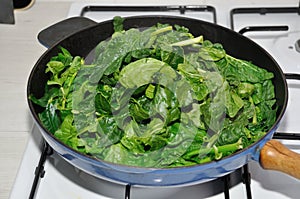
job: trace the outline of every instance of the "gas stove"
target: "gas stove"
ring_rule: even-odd
[[[87,198],[91,199],[122,198],[159,198],[170,198],[179,199],[186,198],[193,199],[206,198],[217,199],[264,198],[274,198],[279,199],[298,198],[300,194],[300,181],[281,173],[274,171],[263,170],[258,163],[253,161],[225,177],[205,183],[182,187],[141,187],[115,183],[96,178],[72,166],[65,161],[44,142],[37,127],[34,126],[12,191],[10,197],[11,199],[20,198],[72,198],[80,199]],[[221,25],[243,34],[256,42],[268,51],[280,65],[285,73],[300,73],[300,6],[298,1],[291,0],[283,2],[277,1],[228,1],[224,2],[211,0],[198,3],[186,1],[184,5],[180,4],[160,4],[152,5],[144,3],[110,3],[106,4],[98,3],[73,3],[67,17],[82,16],[90,18],[98,22],[112,18],[117,15],[121,16],[144,15],[175,15],[196,18]],[[297,115],[300,111],[299,101],[300,93],[300,83],[289,79],[289,101],[286,113],[274,137],[278,139],[290,149],[300,153],[300,128]]]

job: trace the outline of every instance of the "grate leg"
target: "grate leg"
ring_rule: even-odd
[[[131,185],[129,184],[127,184],[125,190],[125,199],[130,199],[130,195]]]
[[[246,189],[247,199],[252,199],[251,186],[251,175],[249,171],[248,165],[247,164],[243,166],[242,178],[243,182],[245,185]]]
[[[224,195],[225,199],[230,199],[229,189],[230,185],[230,177],[231,176],[227,175],[223,177],[224,187]]]
[[[31,189],[29,197],[29,199],[34,199],[36,192],[38,184],[40,179],[44,177],[45,174],[44,165],[48,156],[50,156],[53,152],[52,148],[45,142],[44,141],[42,151],[38,165],[35,170],[35,176]]]

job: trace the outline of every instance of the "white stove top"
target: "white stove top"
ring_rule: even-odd
[[[85,199],[124,198],[125,192],[125,186],[115,184],[94,178],[83,172],[76,169],[67,163],[55,153],[46,160],[45,167],[46,172],[44,178],[41,178],[38,187],[35,198],[42,199],[52,198]],[[300,73],[300,53],[295,50],[294,44],[300,37],[300,15],[288,14],[283,15],[277,20],[270,20],[270,16],[258,16],[263,18],[259,19],[255,16],[256,23],[252,24],[254,14],[250,14],[250,18],[245,15],[239,16],[235,15],[235,30],[239,30],[246,25],[260,25],[267,22],[273,25],[284,25],[289,21],[289,31],[281,32],[277,32],[257,33],[251,32],[244,34],[266,48],[272,56],[274,56],[285,72],[295,72]],[[253,161],[249,163],[249,167],[251,175],[252,198],[256,199],[265,197],[266,198],[286,199],[299,198],[300,192],[299,186],[300,181],[278,172],[263,170],[258,163]],[[149,188],[131,187],[131,198],[141,198],[145,199],[150,198],[172,198],[177,199],[187,198],[191,199],[196,198],[205,198],[218,199],[224,198],[224,193],[220,191],[221,181],[215,182],[185,187],[163,188]],[[42,140],[37,128],[34,127],[26,149],[20,169],[10,197],[11,199],[22,198],[28,198],[34,177],[34,171],[38,163],[41,153],[40,147]],[[230,28],[230,18],[229,14],[231,9],[239,7],[277,7],[281,6],[288,7],[296,7],[299,2],[294,0],[284,1],[264,1],[265,3],[258,1],[238,1],[230,0],[222,2],[215,0],[203,1],[200,5],[208,5],[214,7],[216,11],[217,23]],[[300,111],[300,107],[298,102],[300,97],[300,84],[295,81],[289,81],[289,104],[285,115],[279,127],[278,131],[283,132],[295,133],[300,132],[299,121],[297,116]],[[68,17],[79,15],[85,6],[154,6],[135,2],[126,4],[115,2],[107,4],[94,3],[75,3],[71,6]],[[234,184],[230,189],[230,198],[237,199],[246,198],[246,192],[245,185],[240,182],[230,182]],[[110,19],[117,14],[112,12],[100,13],[88,11],[83,15],[96,21]],[[213,23],[213,16],[212,12],[203,12],[199,13],[191,12],[186,12],[188,17],[198,17]],[[283,140],[282,142],[291,149],[300,153],[300,141],[295,141]],[[159,5],[168,5],[175,6],[184,4],[175,4],[165,1]],[[188,1],[183,5],[197,6],[194,1]],[[132,13],[119,13],[116,15],[127,16],[132,15]],[[292,53],[292,59],[284,56],[286,52]],[[166,14],[181,15],[177,11],[173,11]],[[134,12],[135,15],[146,14],[143,12]],[[163,14],[160,12],[153,12],[150,14]]]

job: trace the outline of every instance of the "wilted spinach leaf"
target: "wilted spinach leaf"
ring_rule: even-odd
[[[133,28],[128,30],[123,30],[123,19],[117,16],[114,21],[114,28],[115,32],[110,39],[100,42],[95,51],[95,59],[92,65],[85,65],[82,57],[73,57],[66,49],[62,48],[60,53],[49,61],[46,71],[51,77],[45,86],[45,94],[40,98],[30,95],[31,101],[44,108],[43,112],[38,115],[43,125],[60,140],[76,150],[100,159],[119,164],[147,167],[169,167],[188,166],[220,159],[255,142],[269,130],[276,120],[276,104],[274,86],[272,82],[273,74],[262,68],[248,61],[238,59],[228,55],[222,45],[205,40],[202,35],[193,36],[187,28],[177,25],[173,27],[167,24],[161,24],[142,30]]]

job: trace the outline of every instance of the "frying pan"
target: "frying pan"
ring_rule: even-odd
[[[206,182],[225,175],[241,167],[251,160],[259,161],[263,168],[278,170],[284,172],[297,178],[300,178],[300,155],[286,149],[283,145],[276,141],[271,139],[279,124],[279,123],[285,112],[288,100],[288,91],[286,78],[300,79],[298,74],[283,74],[281,68],[271,56],[262,48],[251,40],[235,32],[221,26],[200,20],[188,18],[162,15],[164,16],[137,16],[125,18],[124,25],[124,29],[149,27],[158,23],[176,24],[187,27],[193,35],[204,35],[205,38],[213,42],[221,43],[229,54],[235,57],[246,60],[251,60],[253,63],[266,69],[274,74],[273,82],[275,86],[275,92],[278,109],[276,122],[264,137],[248,147],[229,156],[225,157],[220,160],[198,165],[174,168],[146,168],[120,165],[98,160],[73,150],[57,139],[44,127],[38,117],[38,113],[42,111],[42,109],[28,100],[29,107],[34,120],[39,128],[42,135],[48,144],[60,155],[67,161],[76,167],[94,176],[118,183],[145,186],[178,186]],[[80,17],[68,19],[52,26],[40,32],[38,37],[41,43],[47,46],[48,50],[41,56],[33,68],[28,80],[27,91],[28,97],[32,94],[38,98],[44,95],[44,86],[49,78],[45,72],[47,62],[60,51],[60,46],[66,48],[71,54],[86,57],[95,46],[101,41],[110,37],[114,33],[112,20],[99,23],[94,22],[88,19]]]

